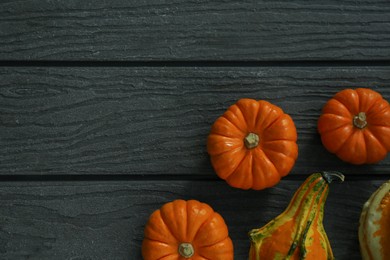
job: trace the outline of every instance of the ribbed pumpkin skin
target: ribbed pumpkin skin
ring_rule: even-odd
[[[363,207],[360,219],[359,228],[359,241],[363,260],[386,260],[390,259],[390,180],[380,186],[370,197]]]
[[[249,255],[249,260],[271,260],[288,259],[295,260],[308,259],[323,260],[334,259],[331,247],[323,226],[324,205],[329,191],[329,180],[325,178],[323,174],[316,173],[309,176],[296,192],[285,211],[267,224],[261,228],[250,231],[249,234],[251,241],[251,245]],[[333,176],[343,180],[344,176],[338,173]]]
[[[159,209],[152,213],[145,227],[144,234],[144,239],[142,245],[142,255],[144,260],[190,260],[202,260],[206,259],[223,260],[233,260],[233,245],[228,233],[228,229],[221,215],[217,213],[208,205],[195,200],[175,200],[164,205]],[[179,251],[182,244],[190,244],[193,250],[191,256],[184,257]]]
[[[373,164],[385,158],[390,149],[390,105],[378,92],[365,88],[358,88],[356,89],[346,89],[339,92],[325,104],[318,122],[318,130],[321,136],[322,143],[328,151],[335,154],[342,160],[356,165],[365,164]]]
[[[261,190],[276,185],[282,177],[287,175],[294,165],[298,155],[297,136],[296,128],[292,119],[289,115],[284,113],[281,108],[264,100],[240,99],[237,103],[229,107],[225,113],[214,122],[207,140],[207,149],[210,156],[213,167],[218,176],[223,179],[231,186],[236,188]],[[251,140],[250,135],[258,137],[258,143],[252,145],[246,140]]]

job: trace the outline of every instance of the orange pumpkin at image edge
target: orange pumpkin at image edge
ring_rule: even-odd
[[[343,161],[358,165],[376,163],[385,158],[390,149],[390,107],[388,102],[376,91],[366,88],[358,88],[356,89],[346,89],[339,92],[325,104],[318,122],[318,130],[321,136],[322,143],[328,151],[335,154]]]
[[[283,112],[282,108],[263,100],[241,99],[228,108],[226,112],[214,122],[207,140],[207,150],[216,174],[227,182],[231,186],[236,188],[260,190],[276,185],[280,179],[288,174],[294,165],[298,155],[297,137],[297,133],[295,125],[291,117]]]
[[[185,259],[198,260],[210,259],[217,260],[233,260],[234,255],[233,248],[233,244],[228,234],[228,229],[222,216],[213,210],[208,204],[200,202],[196,200],[175,200],[165,204],[159,209],[152,213],[145,227],[144,234],[144,239],[142,245],[142,255],[144,260],[157,260],[161,259],[172,260],[187,260]]]

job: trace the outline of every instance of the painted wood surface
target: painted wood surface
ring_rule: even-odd
[[[49,1],[33,0],[19,1],[8,0],[0,2],[0,60],[80,60],[99,61],[104,60],[139,61],[152,60],[156,61],[173,60],[253,60],[257,61],[282,60],[389,60],[390,52],[390,2],[381,0],[307,1],[203,1],[178,0],[172,1],[143,0],[129,1],[118,0],[108,1],[103,0],[91,1],[63,0]]]
[[[140,247],[143,239],[143,229],[151,213],[167,202],[177,199],[195,199],[207,203],[223,216],[228,226],[230,235],[234,243],[235,259],[246,259],[249,248],[248,231],[265,224],[283,211],[301,182],[300,180],[286,180],[271,189],[260,191],[243,191],[229,187],[222,181],[136,181],[56,182],[26,182],[12,183],[4,182],[0,184],[0,220],[1,224],[0,237],[0,259],[32,259],[36,260],[65,259],[142,259]],[[352,176],[347,175],[344,183],[332,183],[325,209],[324,225],[333,248],[336,259],[360,259],[357,235],[358,221],[362,206],[372,192],[381,184],[384,180],[359,180]]]
[[[346,175],[345,183],[332,185],[325,211],[325,226],[337,259],[360,259],[357,234],[358,220],[362,206],[372,192],[384,181],[390,179],[390,157],[375,165],[353,166],[342,162],[323,148],[316,127],[317,120],[326,101],[343,88],[369,87],[377,91],[390,101],[390,2],[381,0],[333,1],[191,1],[185,0],[163,1],[125,1],[3,0],[0,6],[0,259],[10,260],[29,259],[141,260],[140,250],[144,227],[150,214],[167,202],[177,199],[195,199],[208,203],[225,218],[234,243],[236,260],[247,259],[249,244],[247,233],[250,229],[264,225],[284,209],[295,190],[310,173],[322,170],[340,170]],[[273,188],[261,191],[245,191],[231,188],[214,174],[206,150],[206,139],[212,123],[232,104],[243,97],[267,100],[279,106],[294,119],[298,132],[299,157],[291,173]]]

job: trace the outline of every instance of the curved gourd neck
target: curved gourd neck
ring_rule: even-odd
[[[344,181],[344,177],[341,173],[335,172],[323,172],[319,173],[315,173],[305,180],[305,181],[298,189],[291,200],[289,205],[285,211],[285,213],[291,215],[291,214],[295,215],[297,212],[297,210],[302,210],[306,209],[303,206],[314,205],[308,202],[315,202],[321,196],[323,192],[326,192],[325,197],[321,202],[321,204],[325,204],[326,199],[328,190],[328,184],[336,180]],[[326,187],[326,189],[321,189],[322,187]]]
[[[306,210],[308,206],[312,207],[315,200],[319,195],[321,195],[324,189],[320,189],[323,187],[327,187],[327,182],[323,179],[321,174],[319,172],[318,174],[314,174],[303,183],[296,192],[293,197],[290,203],[285,212],[286,214],[295,216],[300,213],[297,211],[302,211]],[[325,201],[323,199],[323,204]],[[300,212],[303,213],[305,212]]]

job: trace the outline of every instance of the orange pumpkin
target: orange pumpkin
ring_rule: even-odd
[[[241,99],[235,104],[229,107],[227,111],[215,121],[208,136],[207,149],[210,156],[212,165],[218,176],[224,180],[233,187],[244,189],[253,189],[258,190],[273,186],[279,182],[281,178],[289,173],[296,161],[298,154],[298,148],[296,143],[297,137],[296,128],[292,119],[289,115],[284,113],[281,108],[266,101],[262,100],[258,101],[251,99]]]
[[[142,245],[142,255],[145,260],[156,260],[160,259],[169,260],[183,260],[187,259],[198,260],[210,259],[217,260],[233,260],[233,245],[228,233],[228,229],[221,215],[217,213],[208,205],[195,200],[183,201],[185,200],[175,200],[164,205],[153,213],[150,217],[144,231],[144,239]]]
[[[325,104],[318,122],[318,130],[321,136],[322,143],[328,151],[335,154],[342,160],[354,164],[375,163],[385,158],[390,149],[390,107],[388,102],[382,98],[380,94],[370,89],[364,88],[346,89],[338,93]]]

